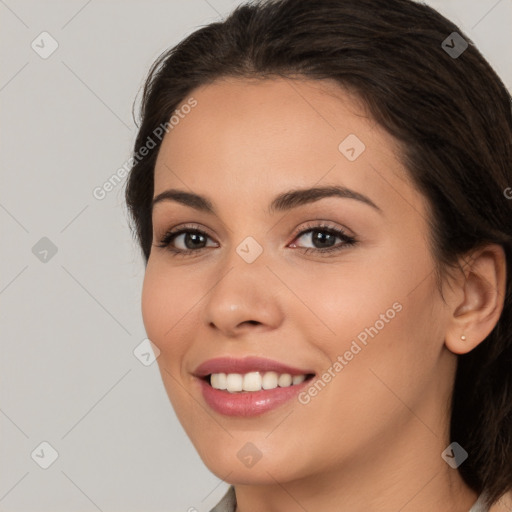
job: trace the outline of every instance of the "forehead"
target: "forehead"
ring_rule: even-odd
[[[400,176],[405,174],[398,157],[398,148],[393,138],[375,123],[357,98],[331,81],[278,79],[254,80],[228,78],[195,89],[190,95],[198,102],[164,137],[155,168],[155,195],[170,187],[189,189],[210,197],[214,192],[222,201],[234,193],[250,201],[293,187],[310,187],[323,182],[336,183],[351,188],[362,190],[375,197],[382,196],[387,180],[398,181],[395,186],[404,187],[403,194],[415,194]],[[354,160],[350,160],[345,153],[347,139],[360,155]]]

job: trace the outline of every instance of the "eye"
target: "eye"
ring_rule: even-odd
[[[207,240],[210,239],[209,235],[203,231],[194,226],[183,226],[177,229],[173,229],[167,232],[156,246],[163,248],[166,248],[175,255],[187,255],[193,253],[199,253],[203,249],[207,247]],[[214,242],[213,247],[218,247]]]
[[[324,253],[340,250],[349,246],[355,245],[357,241],[354,237],[349,235],[339,228],[324,224],[311,224],[299,232],[290,247],[298,247],[295,240],[302,240],[305,242],[309,241],[312,247],[299,247],[305,253],[313,252]],[[336,239],[340,239],[341,243],[336,244]]]

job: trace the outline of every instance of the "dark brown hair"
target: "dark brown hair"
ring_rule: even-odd
[[[402,160],[418,190],[427,198],[430,209],[431,249],[438,265],[438,278],[457,266],[458,259],[487,242],[503,245],[507,262],[506,294],[504,308],[498,323],[486,340],[468,354],[459,356],[452,403],[451,437],[469,453],[469,457],[458,469],[468,485],[479,493],[485,490],[491,504],[512,487],[512,265],[512,202],[505,193],[512,185],[512,126],[511,97],[503,83],[466,35],[455,25],[430,7],[408,0],[268,0],[244,4],[236,8],[227,19],[200,28],[158,58],[152,67],[144,87],[141,105],[141,121],[133,153],[138,154],[155,128],[167,122],[177,108],[195,88],[224,77],[263,78],[333,79],[362,99],[372,117],[396,139],[402,149]],[[152,151],[133,165],[126,186],[126,201],[146,264],[150,254],[152,241],[151,201],[154,191],[154,168],[160,142]],[[455,31],[470,45],[460,56],[449,54],[441,44]]]

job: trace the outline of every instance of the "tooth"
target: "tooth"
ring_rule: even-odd
[[[260,372],[254,371],[256,372],[249,372],[243,376],[243,385],[242,387],[244,391],[261,391],[262,378]]]
[[[294,375],[292,378],[292,383],[293,385],[298,384],[304,381],[306,377],[305,375]]]
[[[217,373],[211,375],[211,386],[215,388],[220,390],[224,390],[227,388],[226,375],[225,373]]]
[[[241,374],[231,373],[226,376],[227,391],[232,392],[242,391],[243,381],[243,377]]]
[[[265,373],[262,379],[262,388],[266,390],[278,388],[278,375],[276,372],[270,371]]]
[[[279,376],[278,383],[279,387],[289,387],[292,383],[292,378],[291,374],[290,374],[284,373],[286,374],[282,374]]]
[[[250,392],[274,389],[278,387],[288,387],[292,385],[299,384],[306,379],[306,375],[279,374],[276,372],[271,371],[263,373],[263,372],[254,371],[246,374],[230,373],[232,374],[220,373],[214,373],[210,375],[210,383],[213,388],[220,390],[226,390],[231,393],[243,391]]]

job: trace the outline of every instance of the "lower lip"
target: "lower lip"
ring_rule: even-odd
[[[310,384],[310,378],[301,383],[287,387],[278,387],[274,389],[249,392],[238,392],[232,393],[225,390],[219,390],[212,387],[209,383],[202,379],[198,379],[200,384],[202,393],[206,402],[212,409],[221,414],[228,416],[238,416],[247,417],[259,415],[276,408],[292,399],[302,390]]]

